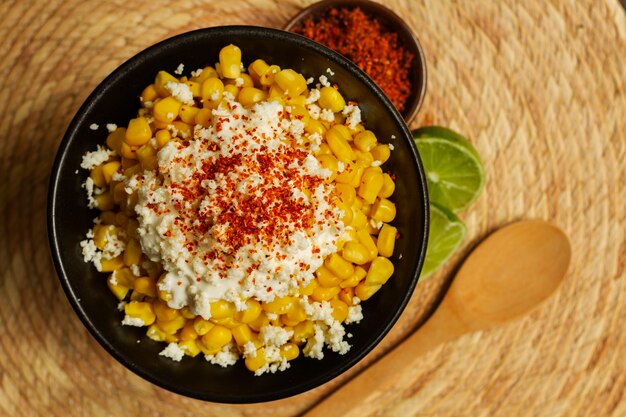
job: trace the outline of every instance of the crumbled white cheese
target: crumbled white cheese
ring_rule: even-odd
[[[360,304],[356,304],[358,305],[350,306],[348,309],[348,315],[345,321],[346,324],[357,323],[359,323],[363,318],[362,308]]]
[[[180,63],[174,72],[174,74],[178,75],[182,75],[184,71],[184,64],[182,63]]]
[[[314,78],[313,77],[309,77],[306,81],[306,84],[309,85],[313,83],[314,82]]]
[[[239,77],[235,79],[235,86],[238,87],[242,87],[244,83],[244,79],[241,77]]]
[[[335,117],[334,113],[329,109],[323,109],[321,112],[319,117],[321,120],[330,122],[334,121]]]
[[[107,123],[106,126],[107,131],[110,133],[116,130],[119,127],[115,124],[111,123]]]
[[[388,144],[388,146],[391,152],[392,151],[396,148],[395,147],[393,144]]]
[[[120,301],[117,306],[117,310],[120,311],[124,311],[127,303],[124,301]]]
[[[130,326],[141,327],[146,326],[144,322],[141,318],[131,317],[127,315],[126,314],[123,320],[122,319],[122,324],[125,325]]]
[[[320,91],[317,89],[311,89],[308,96],[305,100],[305,105],[309,105],[315,103],[319,100],[320,96]]]
[[[237,351],[233,343],[231,342],[223,347],[221,351],[213,355],[205,355],[205,359],[212,364],[215,364],[224,367],[234,365],[239,358]]]
[[[293,331],[286,330],[281,327],[268,325],[260,328],[259,339],[263,342],[265,346],[277,346],[279,347],[288,342],[292,335],[293,335]]]
[[[193,94],[190,88],[187,84],[173,81],[168,81],[163,87],[172,94],[172,96],[182,103],[188,105],[193,105],[194,103]],[[168,118],[173,119],[173,113],[168,113]]]
[[[335,75],[335,74],[329,67],[328,69],[327,67],[326,72],[331,76]]]
[[[194,71],[191,71],[191,76],[193,77],[197,77],[203,72],[203,68],[200,68]]]
[[[138,265],[134,264],[130,266],[130,269],[133,275],[133,276],[140,277],[141,275],[140,267]]]
[[[378,167],[382,165],[382,162],[378,160],[374,160],[373,162],[372,160],[371,166],[374,167]]]
[[[346,118],[346,123],[349,128],[355,129],[361,121],[361,109],[356,105],[350,104],[346,105],[342,113]]]
[[[95,167],[107,161],[115,152],[105,147],[98,145],[96,151],[92,151],[88,152],[83,156],[82,161],[80,167],[87,170],[91,170]]]
[[[257,351],[256,345],[251,341],[247,342],[243,345],[243,355],[246,357],[256,357]]]
[[[396,136],[395,135],[391,135],[391,139],[394,140],[396,139]]]
[[[330,87],[331,85],[328,79],[325,75],[321,75],[319,78],[319,81],[322,86],[326,87]]]
[[[92,130],[94,130],[94,131],[99,129],[99,125],[95,123],[93,123],[88,127]]]
[[[178,344],[174,343],[169,343],[167,347],[160,352],[159,355],[164,356],[178,362],[179,361],[184,357],[184,351]]]

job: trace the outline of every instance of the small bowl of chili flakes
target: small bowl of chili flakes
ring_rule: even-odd
[[[422,48],[417,38],[406,22],[390,9],[371,0],[324,0],[313,4],[302,10],[287,23],[285,30],[302,35],[326,46],[340,53],[355,63],[379,85],[403,117],[407,124],[416,116],[422,103],[426,89],[426,63]]]

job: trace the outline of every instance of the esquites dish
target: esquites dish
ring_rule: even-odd
[[[123,325],[145,327],[149,338],[167,343],[161,354],[176,360],[201,354],[210,362],[228,367],[242,356],[248,369],[258,375],[284,369],[299,355],[322,359],[325,347],[342,354],[351,347],[345,325],[362,320],[360,302],[369,299],[393,274],[393,264],[388,259],[393,253],[397,230],[389,224],[395,217],[395,205],[389,200],[395,188],[393,178],[380,167],[390,157],[391,145],[382,144],[361,123],[358,103],[347,103],[325,74],[316,82],[290,70],[258,60],[243,68],[240,49],[230,44],[220,51],[218,64],[182,76],[183,67],[173,75],[161,71],[142,94],[138,117],[129,121],[126,129],[110,125],[106,145],[84,155],[82,167],[91,171],[85,183],[90,206],[102,210],[81,246],[85,260],[93,263],[99,271],[108,273],[107,284],[119,301]]]

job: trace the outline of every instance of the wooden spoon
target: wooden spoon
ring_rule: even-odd
[[[548,223],[540,221],[521,221],[507,226],[494,233],[478,245],[462,266],[440,305],[426,323],[388,354],[306,413],[305,417],[318,417],[362,415],[402,385],[398,384],[404,370],[413,368],[420,355],[440,344],[449,341],[467,333],[486,329],[518,317],[533,309],[554,292],[561,282],[568,267],[571,251],[568,239],[560,229]]]

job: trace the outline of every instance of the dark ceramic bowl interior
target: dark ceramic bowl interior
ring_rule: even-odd
[[[401,114],[407,123],[411,122],[417,114],[425,97],[427,75],[426,62],[422,47],[415,34],[404,20],[391,10],[379,3],[369,0],[324,0],[313,4],[302,10],[287,23],[285,30],[292,31],[301,26],[305,20],[312,18],[314,21],[331,8],[352,8],[359,7],[366,14],[377,19],[389,30],[397,33],[399,40],[414,56],[410,72],[410,77],[412,85],[411,94],[407,100],[405,108]]]
[[[417,282],[425,254],[428,231],[428,207],[426,183],[422,165],[406,124],[381,91],[357,68],[343,57],[320,45],[288,32],[258,27],[231,26],[210,28],[182,34],[150,47],[123,64],[101,83],[84,103],[71,123],[61,143],[52,172],[48,203],[48,223],[51,252],[60,280],[70,302],[84,324],[103,347],[126,367],[149,381],[169,390],[188,396],[213,402],[246,403],[274,400],[297,394],[318,386],[347,370],[365,356],[391,328],[406,305]],[[394,196],[398,209],[396,224],[401,235],[396,247],[394,276],[374,297],[363,304],[365,318],[358,324],[348,326],[352,348],[345,356],[326,351],[323,360],[298,357],[288,371],[256,377],[246,369],[242,361],[228,368],[212,365],[198,357],[175,362],[158,355],[165,345],[146,338],[144,328],[121,326],[122,313],[117,310],[118,302],[108,290],[104,274],[99,273],[89,264],[83,262],[80,245],[97,212],[88,208],[82,184],[88,173],[79,167],[84,153],[103,143],[107,134],[103,127],[108,123],[126,125],[129,119],[135,117],[142,88],[151,83],[158,70],[174,71],[181,62],[185,65],[185,73],[216,62],[219,49],[232,42],[242,49],[245,66],[257,58],[299,71],[306,77],[324,75],[329,67],[344,96],[359,103],[365,123],[384,143],[392,140],[395,148],[387,168],[397,174],[397,187]],[[92,123],[102,126],[97,131],[89,130]]]

